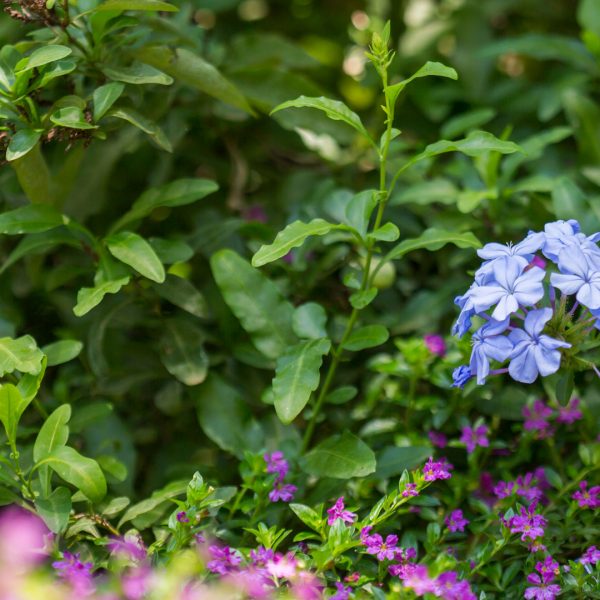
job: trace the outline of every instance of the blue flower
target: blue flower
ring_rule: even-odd
[[[524,324],[525,330],[517,329],[512,330],[508,336],[514,347],[510,356],[509,373],[514,380],[524,383],[533,383],[537,378],[538,374],[546,376],[556,372],[560,365],[560,352],[557,348],[568,348],[572,346],[567,343],[542,334],[545,325],[552,318],[553,312],[549,307],[529,312],[526,317]]]
[[[476,375],[478,384],[484,384],[489,373],[490,367],[489,358],[501,362],[508,359],[513,349],[513,345],[508,337],[500,335],[506,330],[509,324],[509,319],[507,318],[501,322],[491,320],[483,325],[478,331],[474,333],[472,338],[473,348],[470,361],[470,371]]]
[[[470,297],[476,312],[479,313],[488,309],[492,306],[496,305],[491,317],[497,321],[503,321],[511,314],[517,311],[520,306],[532,306],[544,296],[544,289],[542,281],[545,276],[545,271],[536,266],[525,270],[524,261],[521,257],[500,257],[493,261],[492,266],[493,281],[472,290]]]
[[[580,232],[580,228],[579,223],[575,220],[566,221],[560,220],[555,222],[546,224],[542,235],[544,240],[542,248],[542,253],[548,258],[556,262],[562,249],[577,239],[575,236]]]
[[[552,285],[568,295],[575,294],[578,301],[585,306],[591,309],[600,309],[600,272],[591,266],[581,248],[575,245],[564,247],[559,256],[558,265],[561,272],[552,274],[550,280]]]
[[[471,299],[472,290],[479,286],[474,282],[469,289],[464,295],[455,297],[454,303],[462,309],[455,323],[452,328],[452,335],[457,335],[460,339],[471,328],[471,317],[476,313]]]
[[[466,383],[473,377],[471,370],[468,365],[462,365],[454,369],[452,376],[453,376],[453,382],[452,387],[463,388]]]
[[[522,241],[514,246],[510,243],[506,245],[497,243],[489,243],[477,251],[479,257],[487,261],[493,260],[505,256],[519,256],[525,259],[529,263],[533,259],[534,253],[538,251],[542,246],[544,242],[544,234],[532,232]]]

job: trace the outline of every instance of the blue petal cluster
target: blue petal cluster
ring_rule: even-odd
[[[478,254],[483,260],[481,267],[476,271],[473,284],[465,294],[454,299],[461,311],[452,329],[452,334],[462,337],[471,329],[473,317],[477,316],[485,321],[472,336],[473,347],[469,365],[461,365],[453,372],[454,386],[461,387],[474,376],[479,384],[484,384],[490,374],[508,372],[514,380],[524,383],[533,383],[539,375],[546,376],[559,370],[561,359],[561,349],[570,348],[571,344],[543,333],[546,325],[554,316],[556,288],[564,295],[574,297],[566,301],[573,303],[571,314],[579,307],[581,320],[589,320],[600,330],[600,249],[598,245],[600,232],[588,237],[582,231],[576,220],[561,221],[546,224],[543,232],[530,232],[525,239],[516,245],[491,243],[479,250]],[[491,360],[501,364],[509,361],[508,367],[491,370]]]

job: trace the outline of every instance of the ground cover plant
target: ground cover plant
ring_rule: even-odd
[[[0,198],[0,598],[12,599],[377,598],[511,599],[600,598],[600,415],[598,358],[600,318],[599,108],[600,10],[594,0],[577,2],[441,0],[342,2],[239,0],[5,0],[0,53]]]

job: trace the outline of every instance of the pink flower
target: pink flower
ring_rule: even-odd
[[[489,447],[489,441],[487,437],[488,431],[488,427],[484,424],[482,424],[473,429],[467,426],[463,427],[460,441],[466,444],[466,449],[469,454],[473,452],[477,446],[484,447]]]
[[[546,260],[536,255],[535,255],[529,264],[529,267],[538,267],[542,269],[545,269],[547,264]]]
[[[150,590],[150,581],[152,577],[152,571],[147,567],[142,567],[129,570],[121,577],[121,583],[123,594],[127,600],[142,600]]]
[[[139,535],[129,535],[128,533],[127,537],[119,538],[113,538],[108,542],[107,547],[112,556],[118,556],[129,560],[138,561],[143,561],[147,556],[147,552],[143,542]]]
[[[512,533],[521,533],[521,541],[533,540],[544,535],[545,527],[547,523],[546,519],[541,515],[534,513],[537,503],[533,502],[527,509],[520,507],[518,514],[511,517],[506,523]]]
[[[357,519],[357,515],[345,509],[344,502],[344,496],[338,498],[333,506],[327,510],[328,516],[328,525],[332,526],[336,520],[341,519],[344,523],[351,524]]]
[[[407,497],[411,497],[418,496],[419,492],[418,493],[417,487],[415,483],[407,483],[401,493],[401,496],[406,498]]]
[[[29,512],[15,507],[11,507],[4,510],[0,517],[0,565],[2,573],[17,573],[28,569],[47,558],[47,554],[44,550],[45,537],[50,533],[41,519]],[[1,574],[0,579],[5,577]]]
[[[450,532],[458,532],[456,531],[464,532],[465,526],[469,524],[469,521],[463,517],[463,512],[459,509],[452,511],[450,515],[445,519],[445,523],[448,528]]]
[[[585,479],[579,483],[579,490],[572,494],[572,499],[576,500],[580,508],[586,508],[595,509],[600,507],[600,486],[595,486],[587,490],[588,483]]]
[[[398,541],[398,537],[392,534],[387,536],[385,542],[379,534],[370,535],[366,545],[368,554],[375,555],[379,561],[388,560],[393,560],[395,557],[398,550],[396,547]]]
[[[403,575],[402,580],[404,587],[411,589],[418,595],[423,595],[427,593],[435,593],[435,581],[429,577],[427,569],[424,565],[410,565],[410,567]]]
[[[273,473],[277,474],[279,479],[284,479],[288,473],[289,467],[287,460],[285,460],[283,452],[279,451],[274,451],[272,454],[266,453],[263,457],[267,465],[267,473]]]
[[[433,461],[433,457],[429,457],[428,462],[424,465],[423,472],[425,481],[434,481],[440,479],[444,480],[451,478],[451,474],[449,471],[454,467],[449,463],[443,458],[439,461]]]
[[[212,560],[207,563],[207,567],[210,572],[224,575],[237,567],[241,562],[241,556],[237,551],[227,546],[222,547],[215,545],[210,545],[208,550]]]
[[[584,553],[579,560],[582,564],[590,564],[594,565],[600,561],[600,551],[595,546],[591,546]]]
[[[545,405],[541,399],[536,399],[531,408],[526,406],[525,406],[522,411],[523,416],[525,417],[524,428],[527,431],[537,431],[540,438],[547,437],[551,432],[550,426],[547,420],[552,416],[553,412],[552,409]]]
[[[445,448],[447,445],[447,436],[441,432],[433,430],[430,430],[428,433],[429,440],[431,441],[432,445],[441,448]]]
[[[559,414],[556,420],[559,423],[572,424],[576,421],[582,419],[583,415],[581,411],[578,408],[580,404],[580,400],[574,397],[566,407],[559,407]]]
[[[510,496],[516,491],[516,487],[514,482],[509,482],[499,481],[497,485],[494,488],[494,494],[500,499],[502,499]]]
[[[266,569],[273,577],[280,578],[284,578],[288,579],[296,575],[297,569],[297,562],[293,554],[289,553],[285,555],[278,553],[277,552],[273,558],[266,563]]]
[[[538,562],[535,567],[539,574],[535,573],[529,574],[527,578],[528,582],[534,585],[534,587],[530,587],[525,590],[524,597],[528,600],[553,600],[560,593],[561,589],[559,585],[551,583],[559,573],[559,566],[557,562],[553,560],[551,556],[547,556],[543,562]]]
[[[423,339],[425,344],[431,353],[437,356],[442,357],[446,354],[446,345],[443,337],[437,334],[426,334]]]
[[[344,586],[342,582],[336,582],[335,584],[337,591],[331,596],[330,596],[329,600],[348,600],[353,588]]]
[[[292,484],[285,484],[280,480],[276,480],[273,489],[269,493],[268,497],[271,502],[276,502],[280,500],[283,502],[289,502],[293,500],[295,492],[297,491],[297,487]]]
[[[84,596],[93,593],[95,587],[92,580],[92,572],[93,564],[90,562],[82,563],[77,552],[75,554],[65,551],[62,560],[53,562],[52,566],[57,572],[58,576],[69,584],[75,593]]]
[[[469,583],[465,580],[460,581],[456,572],[452,571],[448,571],[440,574],[434,582],[434,594],[447,600],[477,600],[477,596],[472,591]]]

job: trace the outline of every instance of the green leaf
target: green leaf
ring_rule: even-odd
[[[370,219],[373,211],[377,204],[377,192],[374,190],[366,190],[353,196],[345,208],[345,217],[350,226],[357,230],[360,236],[364,238],[367,232]]]
[[[149,238],[148,241],[163,264],[168,265],[187,261],[194,256],[194,250],[186,243],[180,240],[170,240],[159,238]]]
[[[6,161],[14,161],[28,154],[35,146],[41,137],[42,133],[41,131],[35,131],[31,129],[21,129],[12,136],[6,151]]]
[[[192,386],[202,383],[205,379],[208,371],[209,361],[203,345],[204,337],[200,330],[183,321],[169,320],[165,324],[165,333],[161,341],[160,350],[160,357],[163,364],[170,373],[185,385]]]
[[[290,303],[283,299],[276,285],[232,250],[224,249],[212,254],[210,261],[214,278],[226,302],[243,327],[249,334],[256,348],[269,358],[275,359],[282,355],[290,345],[296,343],[297,339],[291,326],[294,309]]]
[[[307,237],[324,235],[335,229],[341,228],[342,226],[333,224],[319,218],[306,223],[300,221],[296,221],[285,227],[285,229],[278,233],[273,243],[269,245],[263,245],[254,255],[252,259],[252,266],[259,267],[276,260],[288,254],[291,249],[302,245]]]
[[[76,69],[77,63],[71,59],[57,61],[43,70],[41,77],[36,80],[33,85],[34,90],[46,87],[52,80],[70,73]]]
[[[374,300],[378,293],[378,289],[375,287],[368,288],[370,289],[354,292],[350,297],[350,302],[353,308],[360,310],[364,309],[367,306]]]
[[[19,208],[0,214],[0,234],[12,235],[16,235],[28,233],[38,233],[59,227],[69,221],[51,206],[35,204],[31,204],[26,206]]]
[[[449,78],[455,80],[459,79],[457,73],[453,68],[445,66],[442,63],[429,61],[415,73],[407,79],[387,87],[385,91],[389,98],[392,105],[395,103],[399,95],[407,85],[415,79],[430,76],[436,76]]]
[[[349,125],[367,139],[372,145],[376,147],[375,143],[372,139],[362,123],[361,118],[342,102],[324,97],[308,97],[303,95],[293,100],[287,101],[277,106],[271,111],[271,115],[281,110],[289,108],[313,108],[324,112],[330,119],[343,122]]]
[[[176,12],[179,10],[176,6],[160,0],[106,0],[101,4],[89,12],[120,11],[149,11],[172,12]]]
[[[86,121],[83,112],[79,107],[70,106],[59,109],[50,116],[50,120],[54,123],[62,127],[85,130],[95,129],[98,127],[91,124]]]
[[[95,458],[103,471],[114,478],[118,482],[122,482],[126,480],[128,473],[127,468],[123,462],[111,455],[102,455]]]
[[[131,109],[122,108],[112,109],[107,112],[106,116],[125,120],[151,137],[158,146],[168,152],[172,152],[172,145],[160,127],[155,123],[146,117]]]
[[[489,152],[498,152],[502,154],[511,154],[515,152],[522,151],[518,145],[512,142],[499,139],[487,132],[477,130],[472,132],[464,139],[452,141],[446,140],[441,140],[427,146],[424,151],[410,159],[397,173],[397,175],[419,161],[449,152],[460,152],[471,157],[477,157]]]
[[[302,504],[290,503],[289,507],[302,522],[310,528],[320,533],[321,526],[323,522],[322,518],[315,510],[308,506]]]
[[[145,277],[159,283],[164,282],[166,276],[164,268],[150,244],[143,238],[137,234],[129,231],[123,231],[110,236],[104,240],[109,250],[114,257],[133,268]]]
[[[94,90],[92,98],[93,100],[93,117],[95,122],[99,121],[120,97],[125,87],[122,83],[116,82],[112,82],[99,87]]]
[[[18,423],[24,411],[29,403],[21,395],[18,389],[13,384],[0,384],[0,421],[4,426],[9,443],[14,448],[16,440],[16,434]]]
[[[398,228],[394,223],[388,222],[383,225],[369,234],[369,238],[379,241],[392,242],[397,240],[400,236],[400,232]]]
[[[54,45],[50,44],[37,49],[30,55],[25,65],[21,70],[28,70],[42,66],[62,59],[73,53],[70,47],[59,45]]]
[[[42,348],[42,352],[47,356],[48,362],[48,366],[56,366],[71,361],[79,355],[83,347],[83,343],[77,340],[61,340],[48,345],[47,345]]]
[[[178,81],[201,91],[221,101],[231,105],[251,114],[253,112],[245,98],[235,85],[223,76],[216,67],[188,49],[182,48],[173,49],[166,46],[147,46],[137,52],[137,57],[143,61],[170,75]]]
[[[404,470],[410,470],[424,463],[431,454],[433,450],[428,446],[409,446],[405,447],[387,446],[377,455],[377,468],[375,476],[379,478],[384,479],[401,475]]]
[[[83,316],[98,305],[103,299],[106,294],[113,294],[118,293],[123,286],[129,283],[130,277],[125,277],[115,280],[105,281],[92,288],[83,288],[79,290],[77,297],[77,303],[73,309],[74,314],[79,317]]]
[[[72,507],[71,494],[67,488],[63,487],[57,487],[49,496],[36,498],[35,505],[38,513],[48,528],[55,534],[59,534],[65,531],[68,525],[70,512]]]
[[[145,192],[135,201],[130,210],[121,217],[111,228],[111,233],[133,221],[137,221],[152,213],[156,209],[162,207],[177,207],[187,205],[197,201],[217,191],[219,187],[217,183],[211,180],[198,178],[189,178],[176,180],[162,186],[150,189]]]
[[[140,62],[136,62],[128,67],[104,67],[102,70],[107,77],[115,81],[139,85],[144,84],[171,85],[174,81],[173,78],[152,66]]]
[[[333,436],[323,442],[305,456],[302,466],[304,471],[309,474],[320,477],[328,477],[340,479],[349,479],[355,477],[364,477],[376,471],[376,460],[373,451],[361,440],[351,433],[347,432]]]
[[[355,351],[378,346],[386,342],[389,337],[389,331],[382,325],[376,324],[355,329],[344,343],[342,347],[347,350]]]
[[[331,345],[330,339],[322,338],[323,339],[304,341],[288,349],[277,361],[276,371],[272,386],[275,409],[280,420],[286,424],[292,422],[304,408],[308,402],[313,391],[318,387],[320,379],[320,368],[322,364],[323,356],[329,352]]]
[[[106,480],[97,462],[91,458],[85,457],[69,446],[57,446],[48,456],[36,463],[36,468],[47,465],[65,481],[78,489],[93,503],[101,501],[107,493]]]
[[[559,219],[571,219],[586,213],[588,208],[586,197],[582,190],[568,177],[565,176],[558,179],[555,183],[552,190],[552,200],[555,216]]]
[[[68,423],[71,417],[71,408],[69,404],[65,404],[60,406],[51,413],[40,428],[34,444],[33,453],[34,461],[38,462],[49,456],[54,449],[66,445],[69,435],[69,430]],[[38,471],[43,494],[46,495],[50,492],[50,474],[48,465],[42,465]]]
[[[174,275],[167,274],[165,281],[161,284],[153,284],[153,287],[158,294],[176,306],[195,316],[202,318],[206,318],[209,313],[208,307],[205,298],[190,281]]]
[[[481,108],[472,110],[462,113],[457,116],[452,118],[445,123],[441,129],[441,133],[442,137],[447,137],[452,138],[462,134],[474,128],[477,128],[487,123],[496,116],[496,110],[489,108]]]
[[[39,373],[42,368],[42,360],[44,356],[42,352],[37,346],[35,340],[29,335],[14,339],[8,337],[0,338],[0,376],[17,371],[24,373],[35,374]]]
[[[45,374],[47,363],[47,359],[45,355],[42,359],[40,369],[38,373],[34,374],[27,373],[22,375],[17,385],[17,389],[28,405],[33,400],[38,392]]]
[[[327,316],[323,307],[315,302],[310,302],[299,306],[295,309],[293,317],[292,326],[293,330],[299,338],[317,339],[327,337],[326,326]]]
[[[405,240],[396,246],[385,256],[384,260],[387,261],[400,258],[409,252],[420,249],[426,249],[432,251],[437,250],[449,243],[453,244],[460,248],[480,248],[481,244],[474,234],[470,232],[460,233],[433,228],[429,228],[419,238],[413,238]]]

